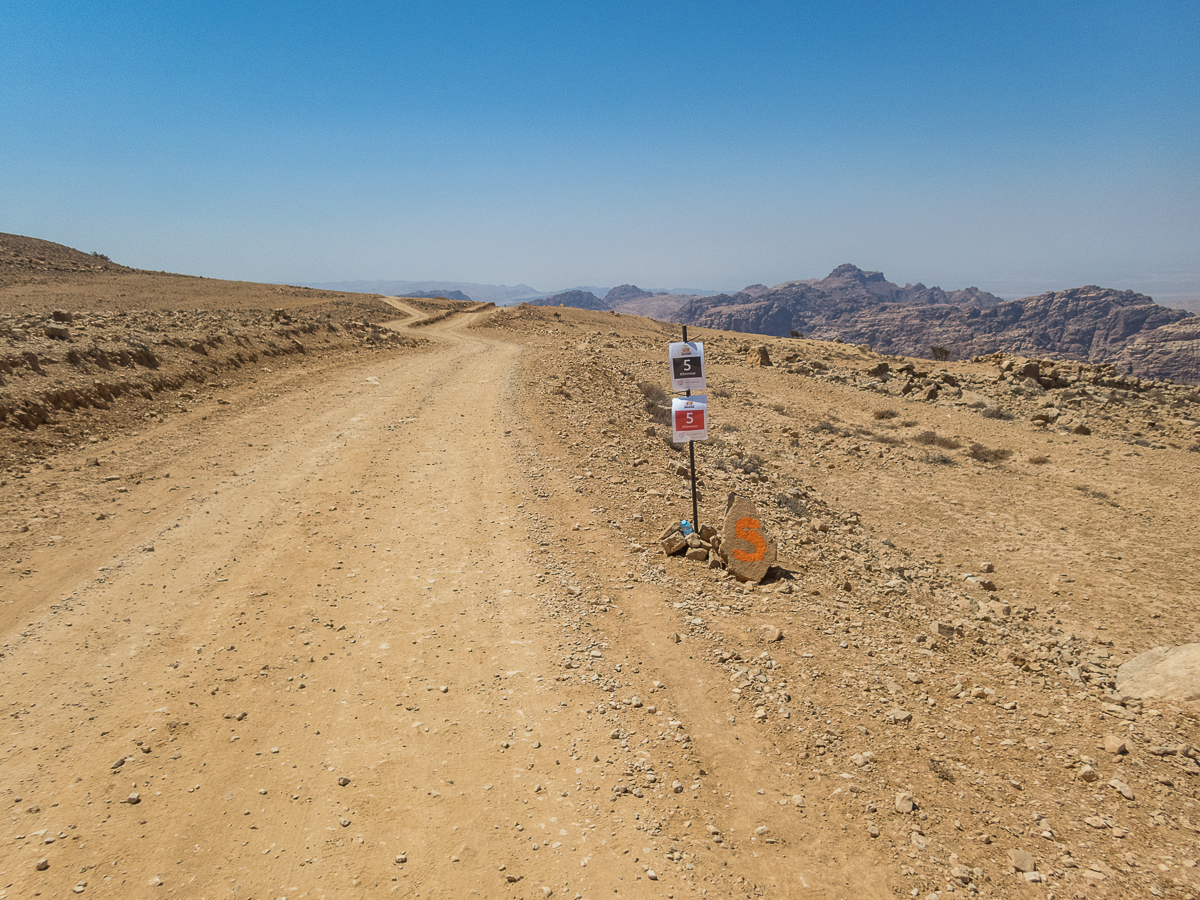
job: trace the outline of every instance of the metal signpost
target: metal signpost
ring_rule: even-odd
[[[706,389],[703,342],[688,342],[687,329],[685,324],[682,328],[683,341],[670,343],[669,356],[671,368],[671,382],[673,390],[685,392],[685,396],[672,399],[672,414],[673,442],[687,441],[689,445],[690,473],[693,519],[692,528],[699,533],[697,492],[696,488],[695,441],[708,439],[707,396],[692,397],[692,389]]]

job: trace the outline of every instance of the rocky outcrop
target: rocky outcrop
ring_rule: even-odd
[[[1187,317],[1139,334],[1126,343],[1121,362],[1122,368],[1138,376],[1161,377],[1183,384],[1200,384],[1200,314]]]
[[[807,333],[817,328],[834,326],[849,315],[894,306],[944,306],[981,309],[995,307],[1000,299],[975,287],[947,292],[938,287],[929,288],[922,284],[900,286],[887,281],[882,273],[865,271],[846,263],[836,268],[826,278],[787,282],[771,288],[757,283],[736,293],[692,298],[675,314],[674,321],[716,328],[787,336],[792,330]]]
[[[534,306],[563,306],[598,311],[608,311],[612,306],[589,291],[577,290],[571,290],[549,296],[542,299],[531,301]]]
[[[810,338],[870,344],[876,352],[912,356],[962,358],[999,352],[1112,364],[1133,375],[1189,383],[1200,381],[1200,318],[1156,304],[1150,297],[1130,291],[1117,291],[1092,285],[1006,302],[976,288],[948,292],[920,284],[901,287],[885,280],[882,274],[843,264],[822,280],[789,282],[769,289],[757,284],[735,294],[693,299],[675,314],[675,321],[717,328],[783,336],[796,331]]]
[[[641,289],[631,284],[622,284],[611,289],[606,293],[604,300],[611,308],[630,301],[655,296],[652,292]]]
[[[474,302],[471,297],[458,290],[451,290],[449,291],[433,291],[411,292],[404,295],[408,297],[431,299],[444,299],[470,303]]]

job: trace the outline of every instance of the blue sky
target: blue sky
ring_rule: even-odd
[[[547,290],[580,284],[727,289],[824,275],[844,261],[885,272],[892,281],[984,288],[1008,297],[1092,283],[1147,292],[1160,299],[1200,297],[1200,4],[1193,2],[562,2],[74,2],[6,3],[0,38],[0,229],[103,252],[128,265],[225,278],[296,283],[360,279],[429,279],[528,284]]]

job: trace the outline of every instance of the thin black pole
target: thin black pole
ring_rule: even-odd
[[[698,509],[696,479],[696,469],[694,448],[695,444],[695,440],[689,440],[690,473],[692,506],[693,512],[693,518],[692,522],[695,533],[699,534],[700,528],[700,524],[698,518]],[[682,329],[683,343],[688,343],[687,326],[683,324]],[[691,396],[691,390],[687,389],[685,396]]]

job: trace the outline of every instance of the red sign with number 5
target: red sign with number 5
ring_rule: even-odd
[[[705,411],[702,409],[694,410],[680,410],[675,413],[675,430],[680,431],[697,431],[705,429]]]
[[[673,441],[677,443],[698,440],[707,440],[706,397],[701,396],[674,398],[672,404]]]

